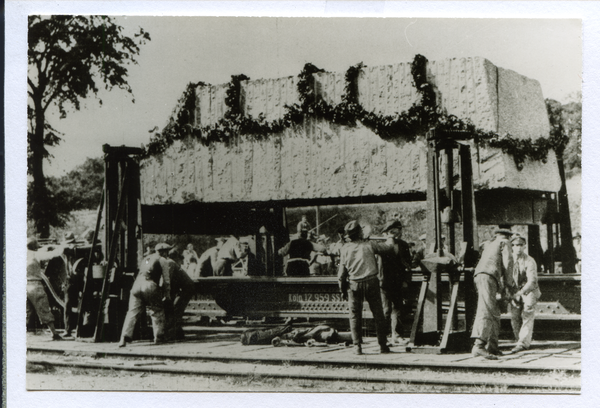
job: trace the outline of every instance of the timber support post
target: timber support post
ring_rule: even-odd
[[[407,351],[436,354],[461,350],[469,346],[469,334],[475,308],[474,303],[472,274],[464,266],[472,266],[476,258],[474,247],[477,241],[477,223],[475,217],[470,145],[462,141],[470,136],[467,132],[458,132],[438,131],[431,129],[427,135],[428,146],[427,159],[428,169],[427,202],[428,217],[427,222],[427,234],[428,242],[435,241],[434,252],[427,254],[421,262],[423,278]],[[446,315],[445,325],[443,323],[441,274],[447,275],[449,282],[449,305]],[[455,251],[455,225],[458,213],[463,225],[463,238],[458,261],[450,251]],[[460,185],[460,209],[454,193],[454,148],[458,149]],[[458,299],[461,288],[465,299],[465,330],[458,330]],[[440,160],[442,156],[445,161],[445,205],[442,210],[440,174]],[[446,225],[450,245],[445,248],[442,236],[442,220]],[[464,282],[460,282],[464,273]],[[419,331],[422,317],[422,329]]]

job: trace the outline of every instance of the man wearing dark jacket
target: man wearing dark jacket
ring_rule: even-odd
[[[498,341],[500,326],[501,313],[496,295],[501,294],[510,299],[514,291],[513,266],[513,258],[511,245],[508,239],[513,233],[508,229],[500,228],[495,231],[495,239],[484,243],[481,257],[475,269],[474,278],[478,296],[477,310],[471,336],[475,340],[472,352],[473,356],[479,356],[492,360],[497,359],[497,355],[502,354],[498,348]]]
[[[382,232],[387,239],[385,243],[393,247],[393,252],[382,254],[381,259],[380,284],[383,309],[386,320],[391,326],[391,343],[395,345],[398,341],[405,343],[403,336],[402,313],[404,301],[403,292],[411,278],[411,259],[410,248],[407,242],[402,240],[402,223],[398,220],[392,220],[385,224]]]
[[[285,271],[287,276],[310,276],[310,271],[309,264],[312,252],[317,252],[326,253],[326,248],[319,244],[311,242],[308,238],[308,226],[301,222],[298,225],[298,237],[288,243],[278,251],[279,255],[284,256],[289,255]]]
[[[128,310],[123,327],[120,341],[118,347],[125,347],[127,343],[132,341],[134,329],[139,316],[144,308],[148,310],[151,318],[154,334],[154,341],[156,345],[165,342],[165,321],[164,302],[171,302],[169,266],[166,259],[168,252],[172,247],[165,243],[158,243],[155,248],[156,252],[151,254],[144,259],[130,293]],[[161,282],[161,277],[163,285],[159,286]]]

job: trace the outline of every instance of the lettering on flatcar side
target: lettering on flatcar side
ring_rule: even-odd
[[[291,302],[339,302],[343,301],[340,294],[336,293],[305,293],[297,294],[289,293],[288,296],[288,301]]]

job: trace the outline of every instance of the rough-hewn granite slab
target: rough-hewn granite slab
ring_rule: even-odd
[[[141,163],[142,203],[148,205],[188,202],[194,200],[205,202],[224,202],[282,200],[305,198],[353,197],[426,191],[425,141],[421,138],[411,143],[385,141],[361,125],[354,128],[341,127],[309,118],[302,127],[271,135],[266,141],[250,141],[244,138],[229,146],[217,142],[207,147],[193,140],[175,143],[163,154],[146,159]],[[485,58],[456,58],[428,62],[428,79],[436,86],[437,100],[448,113],[463,118],[469,118],[479,127],[524,138],[548,137],[549,125],[544,100],[539,82],[494,65]],[[544,191],[558,191],[560,184],[555,155],[551,151],[547,163],[527,161],[523,170],[517,169],[512,158],[495,149],[474,149],[472,151],[476,185],[480,188],[511,188]],[[358,78],[359,102],[368,110],[388,114],[405,111],[417,100],[418,94],[413,86],[409,62],[388,66],[366,67]],[[278,78],[242,82],[242,101],[245,112],[255,117],[262,113],[269,120],[280,118],[285,114],[285,105],[300,102],[296,89],[297,77]],[[197,87],[196,127],[217,123],[226,110],[225,99],[226,85]],[[330,103],[339,103],[344,92],[344,73],[316,73],[316,90]]]

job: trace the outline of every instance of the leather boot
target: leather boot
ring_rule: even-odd
[[[473,357],[484,357],[485,359],[492,360],[496,360],[499,358],[494,355],[490,353],[484,348],[479,345],[475,345],[472,349],[472,353]]]

